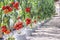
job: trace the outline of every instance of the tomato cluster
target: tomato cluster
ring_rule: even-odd
[[[30,18],[26,18],[26,25],[27,25],[31,23],[31,19]]]
[[[11,3],[14,8],[18,10],[19,8],[19,2],[13,2]]]
[[[14,29],[18,30],[22,28],[23,26],[23,22],[19,22],[21,21],[17,22],[14,26]]]
[[[9,31],[6,26],[2,26],[2,32],[8,34],[10,33],[10,29]]]
[[[12,3],[13,7],[7,5],[2,7],[2,11],[3,9],[5,14],[6,14],[12,11],[14,9],[12,8],[19,9],[18,6],[19,8],[19,2],[12,2],[11,5]]]
[[[11,7],[7,5],[8,6],[3,6],[2,9],[2,11],[3,9],[5,14],[11,12],[13,10],[12,7]]]

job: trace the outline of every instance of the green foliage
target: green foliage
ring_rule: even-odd
[[[36,19],[38,18],[36,17],[40,16],[40,20],[41,18],[42,20],[50,17],[53,15],[54,15],[55,11],[54,0],[0,0],[0,7],[1,9],[3,5],[8,5],[12,2],[17,1],[20,3],[19,7],[21,11],[12,13],[13,15],[13,17],[17,18],[17,15],[20,15],[21,17],[22,20],[24,17],[24,19],[28,17],[32,18],[33,20],[33,18]],[[31,8],[31,12],[30,13],[26,13],[25,10],[26,7],[30,7]],[[2,17],[1,17],[3,13],[4,12],[0,10],[0,21]],[[15,13],[15,14],[14,15],[14,13]]]

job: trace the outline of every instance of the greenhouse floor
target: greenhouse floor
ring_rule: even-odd
[[[45,23],[42,27],[37,30],[35,30],[35,32],[31,34],[33,35],[26,38],[29,40],[60,40],[60,16],[56,15],[58,16],[53,17],[49,22]]]

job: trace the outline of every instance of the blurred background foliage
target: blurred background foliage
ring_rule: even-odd
[[[1,10],[2,6],[7,5],[8,5],[12,2],[17,1],[20,3],[19,8],[20,8],[19,12],[16,12],[15,13],[13,16],[14,16],[18,17],[17,16],[18,15],[20,15],[22,20],[25,18],[29,17],[33,19],[39,19],[36,17],[40,16],[40,19],[38,20],[43,20],[47,18],[49,18],[53,16],[55,12],[54,0],[0,0],[0,24],[2,21],[2,17],[3,11]],[[30,7],[31,9],[30,13],[26,13],[25,10],[26,7]],[[19,13],[17,15],[16,15],[16,13]]]

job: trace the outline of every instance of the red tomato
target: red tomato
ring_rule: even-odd
[[[20,2],[15,2],[13,5],[13,7],[17,9],[18,11],[19,3]]]
[[[10,30],[8,30],[4,33],[9,34],[10,32]]]
[[[2,10],[5,10],[6,8],[6,6],[4,6],[3,5]]]
[[[38,21],[34,20],[34,24],[35,23]]]
[[[12,7],[9,7],[9,9],[7,9],[11,12],[13,10]]]
[[[24,25],[19,25],[20,30],[23,26]]]
[[[16,30],[19,30],[21,28],[17,27],[16,26]]]
[[[2,28],[2,32],[6,32],[8,30],[6,28]]]
[[[30,8],[28,6],[25,10],[26,12],[30,12]]]
[[[3,27],[2,25],[2,28],[6,28],[5,24]]]

